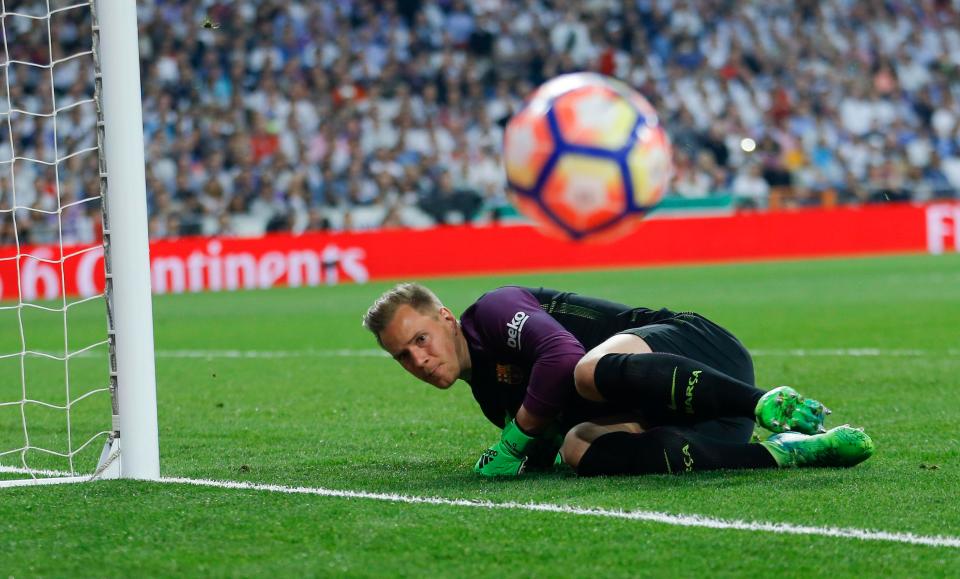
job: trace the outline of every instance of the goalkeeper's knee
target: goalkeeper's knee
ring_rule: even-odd
[[[577,430],[581,425],[577,425],[567,432],[559,452],[565,464],[576,470],[583,455],[590,446],[590,442],[582,438],[578,435]]]
[[[560,448],[560,454],[565,464],[576,470],[577,470],[583,456],[588,450],[593,442],[597,439],[610,432],[610,428],[602,426],[589,422],[585,422],[576,425],[567,432]]]

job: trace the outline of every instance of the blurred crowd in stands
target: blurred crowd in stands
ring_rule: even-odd
[[[147,185],[151,237],[199,234],[256,235],[268,231],[335,230],[488,221],[508,212],[499,155],[504,124],[538,83],[564,72],[590,70],[624,79],[646,95],[658,110],[675,144],[676,175],[671,195],[692,199],[729,195],[741,206],[794,206],[956,198],[960,185],[960,2],[954,0],[754,0],[487,0],[138,1]],[[0,162],[22,157],[50,160],[97,145],[95,107],[82,96],[92,89],[90,64],[71,58],[48,70],[10,64],[10,102],[14,109],[49,111],[55,93],[57,121],[12,112],[0,127]],[[36,222],[58,220],[82,238],[97,217],[92,203],[82,203],[99,192],[95,157],[82,153],[56,166],[16,161],[17,205],[56,209],[58,191],[64,214],[30,212]],[[48,63],[46,28],[8,15],[6,29],[10,59]],[[67,14],[51,19],[55,61],[82,49],[90,28]],[[0,170],[0,240],[10,239],[11,176]],[[33,239],[44,240],[39,225]]]

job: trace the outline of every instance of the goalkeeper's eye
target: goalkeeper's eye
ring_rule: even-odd
[[[421,346],[425,344],[427,341],[427,334],[421,334],[416,337],[416,344]]]

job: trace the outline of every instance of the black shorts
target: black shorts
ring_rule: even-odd
[[[709,366],[713,369],[751,385],[755,385],[754,367],[750,354],[739,340],[723,327],[695,313],[683,312],[657,323],[624,330],[618,333],[636,335],[642,338],[654,352],[667,353],[687,357]],[[695,423],[690,427],[703,434],[733,441],[748,441],[753,433],[754,420],[744,417],[730,417]]]

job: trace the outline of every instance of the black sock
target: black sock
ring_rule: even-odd
[[[756,404],[765,392],[690,358],[663,353],[628,354],[605,354],[597,363],[594,379],[597,390],[607,401],[623,404],[637,410],[654,423],[669,423],[676,418],[684,418],[690,421],[702,421],[720,417],[739,416],[753,418]]]
[[[724,469],[774,468],[778,465],[769,451],[759,444],[727,442],[708,437],[682,427],[658,427],[642,433],[614,432],[597,437],[581,458],[576,470],[580,476],[614,475],[667,474]]]

